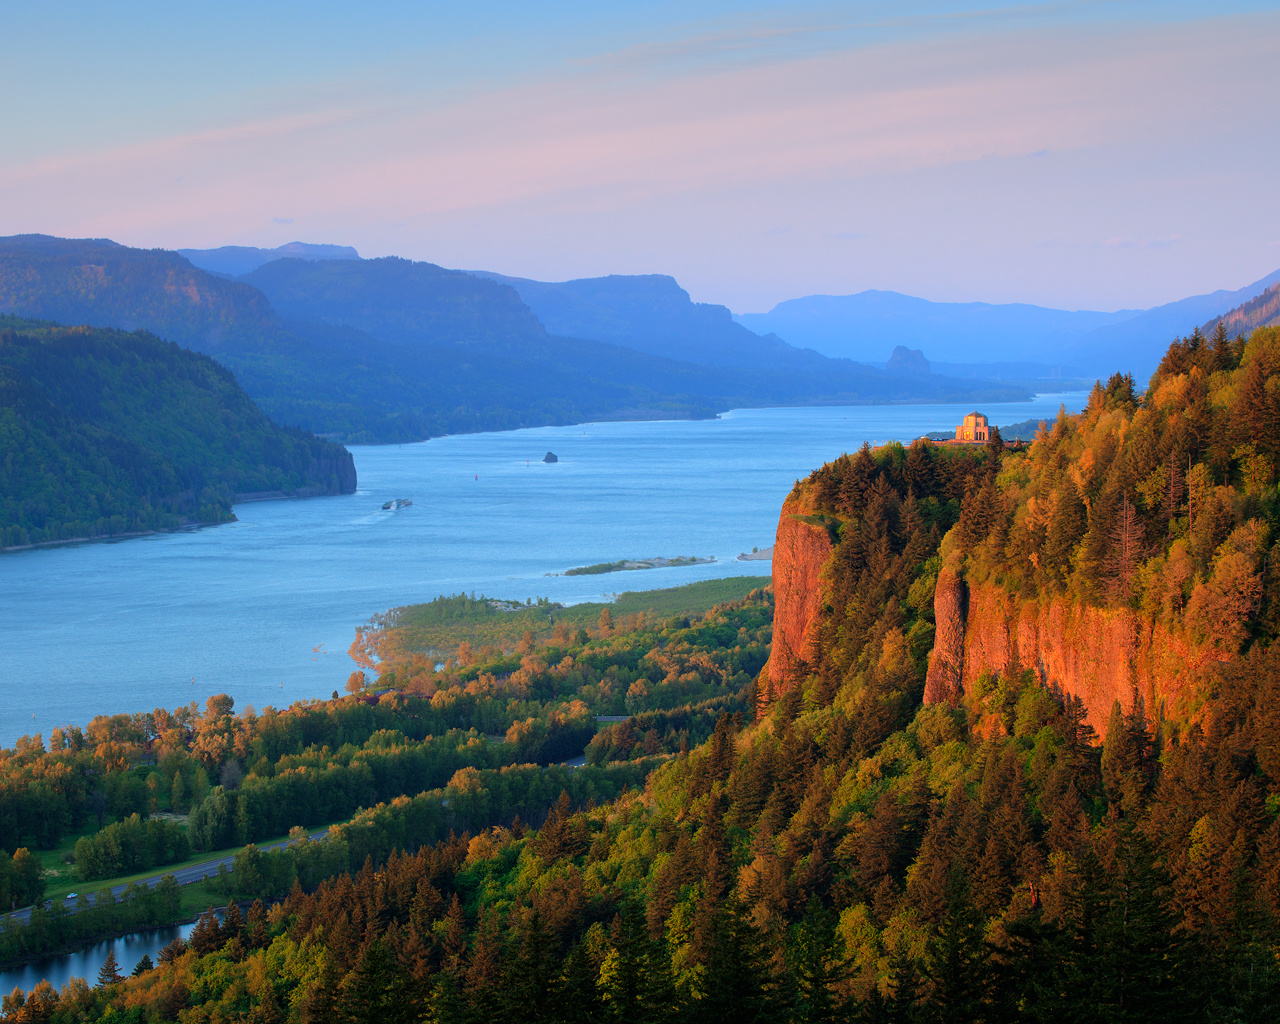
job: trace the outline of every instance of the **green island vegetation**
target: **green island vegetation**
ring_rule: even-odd
[[[300,430],[277,427],[257,408],[228,371],[210,359],[144,333],[56,325],[0,315],[0,548],[165,529],[235,519],[230,507],[238,494],[334,494],[355,490],[355,470],[349,452]]]
[[[836,1021],[1256,1021],[1276,1019],[1280,995],[1280,592],[1273,539],[1280,517],[1275,471],[1280,449],[1280,331],[1260,329],[1247,341],[1196,336],[1174,343],[1143,395],[1121,374],[1095,388],[1082,415],[1062,415],[1025,450],[912,444],[861,450],[822,467],[792,491],[833,538],[803,656],[782,678],[759,675],[773,640],[772,593],[759,592],[684,621],[601,627],[583,644],[532,646],[518,658],[437,669],[418,653],[385,658],[376,703],[357,677],[346,700],[278,713],[279,720],[361,722],[356,737],[401,706],[478,720],[505,707],[508,744],[526,735],[527,708],[628,709],[632,718],[593,736],[586,768],[521,764],[463,767],[437,788],[370,806],[325,838],[270,852],[247,847],[218,887],[253,906],[213,918],[136,975],[6,997],[5,1014],[47,1021]],[[1032,667],[981,676],[952,701],[923,701],[935,633],[935,591],[944,572],[1006,594],[1144,622],[1217,655],[1177,669],[1183,696],[1155,707],[1114,702],[1100,743],[1085,702],[1044,683]]]
[[[362,668],[372,669],[381,657],[395,662],[417,653],[442,659],[455,656],[462,644],[467,644],[463,657],[490,660],[503,652],[517,651],[519,645],[556,639],[564,644],[573,636],[585,643],[587,633],[602,620],[624,626],[638,622],[635,616],[664,618],[703,613],[717,604],[741,599],[754,589],[767,585],[768,576],[740,576],[701,581],[676,587],[619,593],[611,603],[587,602],[565,606],[542,597],[524,604],[463,594],[439,597],[430,602],[399,607],[377,616],[359,630],[349,653]]]
[[[630,559],[607,563],[599,563],[589,566],[570,568],[563,574],[569,576],[603,574],[613,572],[684,566],[710,563],[715,559],[695,556],[679,556],[674,558]]]

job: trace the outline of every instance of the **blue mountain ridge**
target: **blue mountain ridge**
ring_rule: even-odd
[[[1280,279],[1280,270],[1235,291],[1220,290],[1179,300],[1146,310],[1129,309],[1112,312],[1059,310],[1027,304],[939,303],[890,291],[870,290],[847,296],[813,295],[780,302],[768,313],[735,315],[735,320],[754,331],[769,331],[796,345],[804,345],[824,354],[879,364],[899,345],[922,350],[937,368],[940,363],[954,373],[958,364],[1035,363],[1062,373],[1093,376],[1123,369],[1145,379],[1154,369],[1171,340],[1253,298]]]

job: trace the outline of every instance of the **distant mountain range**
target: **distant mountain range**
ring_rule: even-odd
[[[732,314],[726,307],[693,302],[672,278],[663,275],[613,276],[553,283],[510,277],[487,271],[470,272],[511,286],[551,334],[602,341],[654,355],[698,364],[762,368],[812,369],[823,365],[818,356],[852,360],[883,370],[895,347],[921,350],[938,376],[1022,383],[1040,390],[1106,376],[1122,368],[1145,380],[1173,338],[1189,334],[1199,324],[1207,333],[1223,315],[1257,300],[1228,323],[1232,332],[1271,322],[1280,316],[1280,293],[1265,301],[1258,294],[1280,283],[1280,270],[1236,291],[1221,290],[1148,309],[1127,309],[1111,312],[1061,310],[1027,304],[939,303],[894,292],[872,290],[845,296],[814,295],[785,301],[764,314]],[[292,243],[274,250],[237,247],[209,250],[180,250],[199,267],[226,273],[229,258],[266,262],[290,256],[320,260],[336,249],[346,258],[357,258],[354,248]]]
[[[985,377],[1068,376],[1103,377],[1123,369],[1144,380],[1153,371],[1170,342],[1251,299],[1280,280],[1280,270],[1243,288],[1195,296],[1146,310],[1123,310],[1115,312],[1067,311],[1023,304],[939,303],[888,291],[868,291],[846,296],[815,295],[784,301],[767,313],[738,315],[734,319],[755,332],[772,332],[794,345],[806,346],[826,355],[879,363],[898,345],[922,350],[935,369],[965,375],[961,364],[980,364]]]
[[[906,376],[793,348],[776,338],[761,338],[735,323],[724,308],[697,306],[668,278],[618,278],[543,287],[574,300],[575,337],[554,333],[506,281],[399,259],[301,259],[277,250],[246,250],[253,259],[268,258],[236,281],[197,266],[178,253],[128,248],[107,240],[69,240],[37,235],[0,239],[0,312],[78,324],[146,330],[212,356],[233,370],[246,390],[272,418],[347,441],[395,442],[449,433],[606,419],[694,417],[742,406],[922,401],[985,402],[1019,400],[1030,394],[1021,384]],[[228,267],[226,250],[192,251],[208,266]],[[662,309],[647,310],[645,294],[661,297]]]
[[[509,277],[477,270],[474,274],[510,285],[552,334],[607,342],[665,358],[688,361],[704,365],[813,370],[830,365],[831,359],[811,350],[797,348],[772,334],[759,335],[736,322],[728,307],[694,302],[672,277],[661,275],[611,276],[551,283]]]
[[[176,251],[199,268],[228,277],[234,277],[249,273],[267,263],[284,258],[311,260],[360,259],[357,250],[351,246],[305,243],[296,241],[270,249],[242,246],[226,246],[210,249],[181,249]]]

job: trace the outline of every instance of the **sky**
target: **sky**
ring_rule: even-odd
[[[671,273],[698,300],[756,313],[794,296],[891,289],[939,301],[1027,302],[1072,309],[1142,308],[1219,288],[1237,289],[1280,267],[1280,16],[1272,3],[1126,0],[1027,4],[903,0],[899,3],[561,2],[221,3],[217,4],[22,2],[0,9],[6,52],[0,73],[0,234],[38,232],[149,247],[275,246],[293,240],[354,245],[364,257],[391,255],[550,281],[615,273]]]

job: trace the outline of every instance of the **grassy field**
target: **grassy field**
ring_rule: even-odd
[[[391,648],[399,652],[425,652],[440,658],[453,654],[464,640],[475,647],[492,646],[507,651],[514,650],[528,630],[540,644],[550,640],[557,625],[563,623],[575,632],[579,629],[595,630],[602,610],[609,609],[616,622],[621,616],[643,613],[665,619],[679,615],[701,614],[717,604],[744,598],[750,591],[771,584],[768,576],[743,576],[702,581],[672,588],[621,593],[610,603],[591,602],[561,607],[542,598],[536,603],[520,605],[495,599],[462,595],[438,598],[431,602],[395,608],[379,617],[372,625],[387,629]]]
[[[50,893],[54,886],[67,882],[74,882],[78,880],[74,864],[65,862],[62,857],[73,853],[75,844],[80,837],[94,835],[98,830],[96,822],[90,819],[82,830],[64,836],[58,846],[51,850],[31,850],[43,866]],[[115,819],[107,816],[103,824],[111,824]]]

